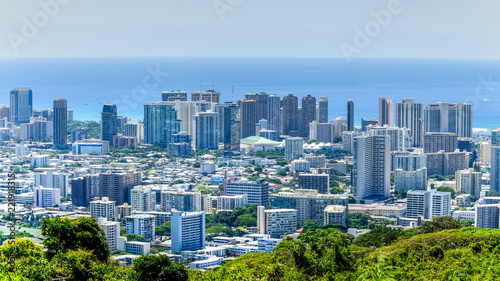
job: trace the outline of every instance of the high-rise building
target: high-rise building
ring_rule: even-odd
[[[177,134],[180,130],[180,121],[177,117],[177,113],[172,102],[165,102],[155,102],[144,105],[144,143],[165,147],[171,142],[171,134]]]
[[[379,97],[378,102],[378,125],[380,126],[389,125],[391,128],[393,125],[393,103],[390,97]]]
[[[60,190],[57,188],[51,188],[45,187],[37,186],[33,188],[34,207],[38,207],[45,208],[49,207],[53,207],[53,205],[60,205]]]
[[[259,180],[255,181],[249,181],[246,179],[238,179],[234,180],[229,180],[224,182],[224,195],[232,196],[237,195],[248,194],[248,204],[252,204],[260,206],[264,206],[268,203],[269,189],[269,183]]]
[[[51,188],[56,188],[60,190],[60,195],[63,197],[68,197],[69,191],[69,182],[67,173],[59,172],[47,171],[43,172],[35,171],[35,186],[39,186]]]
[[[353,101],[349,99],[347,103],[347,131],[354,131],[354,103]]]
[[[374,126],[378,126],[378,120],[374,118],[370,119],[368,119],[362,118],[361,122],[361,126],[362,132],[366,132],[368,130],[368,126],[372,125]]]
[[[422,138],[423,107],[423,103],[415,103],[413,98],[406,98],[396,104],[396,126],[402,128],[407,128],[410,130],[410,134],[412,141],[413,147],[420,147]]]
[[[193,117],[195,122],[195,134],[193,140],[193,149],[197,150],[200,149],[217,149],[218,145],[219,132],[218,127],[219,122],[218,117],[218,113],[209,111],[207,112],[199,112]]]
[[[490,165],[491,161],[491,143],[489,142],[481,142],[480,145],[480,163],[484,165]]]
[[[440,151],[450,152],[454,152],[457,148],[457,135],[454,133],[443,133],[429,132],[424,134],[424,153],[434,153]]]
[[[216,105],[215,109],[218,114],[219,120],[218,124],[219,126],[219,141],[224,143],[226,150],[239,150],[240,146],[240,109],[238,105],[233,103],[223,103],[225,104]]]
[[[365,199],[370,197],[385,198],[389,196],[390,188],[390,144],[388,136],[380,135],[375,136],[361,136],[354,138],[354,150],[353,185],[353,193],[357,199]]]
[[[256,100],[250,100],[244,99],[237,102],[240,108],[240,123],[241,127],[240,130],[241,134],[241,138],[244,138],[256,135],[256,125],[257,121],[256,114]]]
[[[392,153],[391,156],[392,160],[391,161],[392,165],[391,166],[391,171],[396,171],[394,170],[400,169],[404,171],[417,171],[418,169],[427,168],[427,156],[423,154],[411,153],[408,152],[403,154],[397,153]]]
[[[203,101],[215,103],[220,103],[220,99],[221,93],[213,90],[205,90],[207,91],[193,92],[192,93],[191,100],[194,101]]]
[[[302,116],[301,123],[302,121],[301,129],[302,137],[307,138],[309,138],[309,123],[315,121],[316,119],[316,98],[308,94],[308,95],[302,98]]]
[[[75,178],[74,177],[71,181],[72,198],[72,202],[74,206],[83,207],[88,207],[90,203],[91,197],[91,181],[90,176],[84,175],[86,176]]]
[[[273,238],[280,238],[286,234],[292,234],[296,232],[297,228],[297,210],[293,209],[273,209],[265,210],[265,206],[257,206],[257,227],[260,234],[269,234]]]
[[[424,120],[424,133],[431,132],[444,132],[455,133],[459,137],[465,137],[469,138],[472,137],[473,104],[458,103],[456,104],[451,104],[444,102],[439,102],[436,104],[430,104],[425,107],[423,112],[424,114],[423,122]]]
[[[292,94],[288,94],[287,96],[283,97],[283,135],[291,136],[294,137],[299,136],[299,124],[298,115],[299,117],[298,108],[298,98]]]
[[[110,170],[104,173],[99,174],[99,197],[108,197],[112,201],[116,201],[117,205],[121,205],[125,202],[129,202],[129,190],[133,187],[141,184],[141,172],[139,172],[134,169],[127,170],[129,171],[121,170]]]
[[[7,118],[7,121],[11,120],[10,119],[9,107],[5,105],[0,105],[0,119]]]
[[[494,190],[495,191],[500,192],[500,146],[492,146],[491,149],[491,157],[490,162],[491,160],[490,175],[490,190]]]
[[[395,178],[394,180],[395,184],[395,191],[404,190],[406,191],[419,189],[424,191],[427,187],[427,168],[422,168],[414,171],[405,171],[401,169],[395,169]]]
[[[46,118],[48,122],[49,121],[53,121],[53,116],[54,118],[53,110],[49,108],[42,110],[41,113],[41,117]]]
[[[269,112],[269,94],[268,94],[264,92],[254,92],[252,93],[246,93],[245,95],[245,99],[248,100],[253,100],[256,102],[255,105],[255,109],[254,113],[256,121],[263,119],[268,120]]]
[[[155,227],[156,223],[155,222],[156,218],[154,215],[144,214],[133,214],[125,217],[126,221],[126,228],[127,234],[137,234],[142,236],[147,242],[151,242],[155,240]]]
[[[309,139],[316,140],[320,142],[329,143],[333,143],[335,135],[335,125],[332,123],[318,123],[317,121],[313,121],[312,123],[311,121],[309,128],[310,132],[309,135]]]
[[[10,116],[10,122],[16,125],[23,123],[28,123],[33,113],[32,90],[29,88],[13,88],[10,93],[10,106],[9,110]]]
[[[475,207],[475,227],[480,228],[500,229],[500,205],[496,204],[489,204],[481,205],[477,204]]]
[[[135,186],[131,191],[131,205],[132,211],[147,212],[151,212],[156,210],[155,205],[156,207],[156,193],[147,187],[139,186]]]
[[[73,120],[74,113],[73,109],[67,109],[67,120],[68,122],[72,122],[74,119]]]
[[[115,201],[111,201],[106,197],[102,197],[100,200],[98,199],[90,202],[90,210],[91,216],[95,218],[99,217],[103,217],[108,219],[109,220],[115,220],[117,216],[116,207],[116,203]]]
[[[78,127],[79,128],[72,129],[71,132],[71,141],[72,143],[88,139],[88,128],[84,128]]]
[[[329,192],[329,175],[327,174],[299,174],[299,186],[301,189],[316,190],[320,193],[324,194],[328,194]]]
[[[297,210],[297,221],[303,225],[306,221],[310,219],[322,224],[324,220],[324,210],[329,205],[341,205],[346,207],[345,212],[345,216],[347,216],[348,198],[347,196],[328,194],[318,194],[317,190],[307,190],[297,189],[292,192],[280,192],[269,195],[270,209],[293,209]]]
[[[113,146],[113,136],[117,135],[117,109],[116,104],[112,103],[106,103],[103,105],[103,109],[101,113],[101,140],[108,142],[109,146]]]
[[[217,201],[217,209],[218,211],[223,210],[233,210],[234,208],[246,206],[248,205],[248,195],[245,193],[240,195],[226,196],[218,196],[216,197]]]
[[[24,123],[20,124],[19,129],[19,139],[24,140],[32,140],[49,141],[53,139],[53,121],[48,121],[42,117],[31,117],[29,123]]]
[[[205,212],[183,212],[172,210],[171,230],[171,253],[180,253],[183,251],[197,251],[205,248]]]
[[[53,101],[54,113],[54,124],[53,122],[54,127],[53,131],[54,133],[53,142],[56,147],[61,148],[65,148],[67,145],[67,100],[62,98],[58,98]]]
[[[280,131],[280,98],[276,95],[269,95],[268,100],[268,130],[273,130],[279,133]]]
[[[285,139],[285,158],[286,160],[291,159],[297,159],[303,156],[303,138],[299,137],[290,137]]]
[[[176,90],[172,90],[170,91],[166,91],[162,92],[162,101],[177,101],[175,100],[183,101],[187,101],[187,92],[185,91]]]
[[[321,97],[319,101],[319,110],[318,117],[317,121],[320,123],[327,123],[328,121],[328,97]]]
[[[472,153],[474,149],[475,143],[474,145],[474,140],[471,138],[458,138],[457,141],[457,149],[461,151],[464,151]]]
[[[476,172],[472,169],[467,169],[465,170],[456,171],[455,176],[456,186],[456,190],[460,191],[462,195],[463,194],[469,194],[474,197],[474,201],[475,200],[479,199],[481,190],[481,182],[482,172]]]
[[[446,216],[451,214],[451,192],[439,192],[435,190],[428,191],[424,190],[410,190],[407,194],[407,217],[417,219],[415,218],[421,217],[424,219],[431,219],[434,217],[439,217]]]

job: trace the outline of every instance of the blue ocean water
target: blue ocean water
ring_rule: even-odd
[[[119,114],[127,115],[132,119],[143,119],[143,104],[161,100],[161,92],[165,90],[184,90],[189,92],[210,89],[222,92],[222,101],[235,101],[242,98],[246,92],[262,91],[281,96],[292,93],[300,98],[307,94],[329,97],[329,119],[346,115],[346,102],[350,97],[355,103],[355,125],[359,126],[362,118],[376,118],[378,97],[385,96],[392,97],[395,104],[402,99],[411,97],[425,105],[441,101],[474,103],[474,127],[477,131],[483,129],[491,130],[500,126],[500,61],[447,60],[385,59],[357,59],[348,63],[343,59],[323,58],[148,58],[28,58],[0,59],[0,104],[9,104],[9,90],[16,87],[30,87],[33,91],[34,109],[51,108],[54,98],[61,97],[68,99],[68,108],[73,109],[75,120],[99,120],[103,103],[112,102],[117,104]]]

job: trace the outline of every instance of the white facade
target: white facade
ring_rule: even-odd
[[[423,219],[431,219],[434,217],[439,217],[446,216],[451,214],[451,192],[439,192],[435,190],[428,191],[422,190],[412,190],[407,192],[407,218],[414,218],[423,217]]]
[[[500,205],[494,204],[490,204],[486,205],[475,205],[475,227],[481,228],[485,228],[498,229],[500,226]]]
[[[147,187],[137,186],[132,189],[130,194],[131,204],[131,211],[139,211],[144,212],[155,211],[156,203],[156,193]]]
[[[474,197],[475,200],[479,199],[481,191],[481,182],[482,172],[474,172],[473,169],[464,170],[456,171],[455,179],[456,183],[456,190],[464,194],[469,194]]]
[[[217,210],[232,210],[237,207],[240,207],[248,205],[248,195],[246,194],[241,194],[243,195],[225,196],[218,196],[217,199]]]
[[[310,163],[311,162],[300,159],[298,160],[294,160],[290,162],[291,167],[291,171],[295,173],[304,172],[309,172],[310,170]]]
[[[489,142],[481,142],[480,145],[480,160],[481,164],[486,165],[490,165],[491,161],[491,143]]]
[[[111,222],[109,221],[105,218],[98,218],[97,221],[99,226],[103,228],[108,244],[110,250],[113,251],[118,249],[118,239],[120,232],[120,222]]]
[[[364,199],[369,197],[386,198],[389,196],[390,190],[390,148],[389,137],[383,135],[381,136],[362,136],[354,138],[354,148],[353,193],[357,199]]]
[[[286,160],[291,159],[299,159],[303,154],[303,139],[299,137],[290,137],[286,139],[285,140],[285,158]]]
[[[109,201],[109,198],[105,197],[104,197],[100,200],[95,200],[90,202],[90,208],[91,216],[95,218],[102,217],[107,218],[108,221],[115,220],[116,216],[117,218],[116,206],[116,202],[114,201]]]
[[[123,135],[126,136],[136,137],[138,141],[138,143],[143,143],[144,141],[144,125],[141,123],[128,121],[125,125],[124,127],[124,131]]]
[[[397,169],[395,172],[395,190],[398,191],[402,189],[406,191],[411,190],[420,189],[425,190],[427,187],[427,169],[423,168],[416,171],[404,171],[401,169]]]
[[[373,136],[378,135],[382,135],[389,136],[390,144],[390,151],[405,151],[412,146],[410,132],[408,128],[389,127],[387,126],[382,127],[369,125],[367,128],[367,135]]]
[[[60,190],[55,188],[35,187],[34,186],[33,192],[34,206],[44,208],[51,207],[56,204],[60,206]]]
[[[68,197],[69,187],[69,183],[68,174],[55,172],[51,171],[47,171],[42,173],[40,172],[35,172],[35,186],[40,186],[52,188],[56,188],[60,190],[60,195],[63,197]]]
[[[50,157],[47,155],[37,155],[31,157],[31,166],[35,167],[39,167],[45,165],[49,165],[49,163]]]
[[[273,238],[281,238],[285,234],[292,234],[296,232],[297,228],[297,210],[293,209],[273,209],[265,210],[265,206],[257,206],[257,226],[260,234],[269,234]]]
[[[150,248],[150,243],[144,242],[131,241],[129,242],[125,242],[125,251],[131,254],[136,255],[148,255],[151,253]]]
[[[324,225],[331,224],[339,224],[346,225],[346,218],[347,220],[346,213],[346,206],[336,205],[328,205],[324,210]]]

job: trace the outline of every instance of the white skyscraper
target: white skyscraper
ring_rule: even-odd
[[[300,158],[303,154],[303,138],[299,137],[290,137],[286,139],[285,140],[285,158],[286,160],[291,159],[296,159]]]
[[[458,137],[465,137],[470,138],[472,135],[473,105],[462,103],[452,104],[445,102],[439,102],[436,104],[429,104],[424,109],[423,123],[424,133],[431,132],[448,132],[457,134]]]
[[[357,199],[364,199],[370,197],[385,198],[389,196],[390,190],[390,145],[388,136],[361,136],[354,139],[354,155],[353,186],[352,184],[353,192]]]
[[[35,186],[40,186],[52,188],[56,188],[60,190],[60,195],[63,197],[68,197],[69,185],[68,174],[50,171],[44,172],[35,172]]]

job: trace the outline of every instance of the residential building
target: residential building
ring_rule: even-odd
[[[145,238],[146,242],[150,242],[155,240],[155,230],[156,222],[155,224],[156,217],[152,215],[144,214],[134,214],[125,217],[126,221],[126,228],[127,234],[138,234]]]
[[[131,204],[132,212],[136,211],[145,212],[155,211],[156,201],[156,193],[147,187],[139,186],[135,186],[131,191]]]
[[[10,116],[9,121],[15,125],[19,125],[22,123],[26,123],[30,122],[30,118],[32,117],[33,111],[33,105],[32,90],[29,88],[13,88],[10,93],[10,103],[9,112]]]
[[[424,133],[431,132],[445,132],[454,133],[459,137],[465,137],[469,138],[472,137],[473,105],[464,103],[450,104],[446,102],[439,102],[436,104],[429,104],[424,109],[424,115],[423,122]]]
[[[451,214],[451,192],[439,192],[435,190],[425,191],[427,190],[410,190],[407,194],[407,218],[414,218],[423,217],[423,219],[431,219],[434,217],[439,217],[446,216]]]
[[[406,191],[419,189],[423,190],[427,190],[427,168],[423,168],[415,171],[405,171],[401,169],[396,169],[395,174],[395,191],[403,190]]]
[[[103,105],[103,109],[101,113],[101,141],[107,141],[110,146],[113,144],[113,136],[117,135],[117,109],[116,104],[112,103],[106,103]]]
[[[180,121],[177,116],[177,112],[172,102],[165,102],[155,102],[144,105],[144,143],[165,147],[171,142],[171,134],[177,134],[180,130]]]
[[[324,194],[328,194],[329,192],[329,175],[327,174],[299,174],[299,180],[298,178],[299,187],[302,189],[311,189],[316,190],[320,193]]]
[[[347,225],[346,221],[347,219],[346,212],[347,214],[347,208],[346,206],[338,205],[328,205],[324,210],[324,220],[323,224],[325,225],[332,224],[338,224]]]
[[[52,188],[40,187],[37,186],[33,188],[33,190],[34,206],[44,208],[51,207],[54,205],[60,205],[60,190],[56,188]]]
[[[287,234],[292,234],[296,232],[297,228],[297,210],[293,209],[273,209],[265,210],[265,206],[257,206],[257,228],[259,229],[259,233],[264,234],[269,234],[271,238],[280,238]]]
[[[474,200],[479,199],[481,191],[481,182],[482,172],[476,172],[472,169],[466,169],[462,170],[456,171],[455,176],[456,186],[456,190],[463,194],[468,194],[474,198]]]
[[[67,127],[68,121],[67,104],[67,100],[62,98],[58,98],[53,101],[54,111],[54,126],[53,130],[54,136],[53,141],[55,146],[59,148],[66,148],[67,144],[67,134],[68,136]]]
[[[285,158],[286,160],[291,159],[297,159],[303,156],[303,138],[299,137],[290,137],[285,139]]]
[[[248,204],[252,204],[256,205],[261,206],[268,204],[269,188],[269,183],[259,180],[255,182],[246,180],[248,179],[230,180],[224,182],[224,195],[232,196],[237,195],[248,194]]]
[[[429,132],[424,135],[424,153],[435,153],[439,151],[450,152],[454,152],[457,148],[457,135],[454,133],[441,133]]]
[[[380,126],[389,125],[389,127],[393,127],[393,115],[394,117],[393,108],[393,103],[390,97],[379,97],[378,102],[378,125]]]
[[[114,221],[117,217],[116,206],[116,202],[114,201],[110,201],[108,197],[103,197],[103,198],[95,200],[90,202],[90,212],[92,217],[96,218],[101,217],[106,218],[110,221]]]
[[[183,212],[172,210],[171,233],[171,253],[180,253],[184,251],[197,251],[205,248],[205,212]]]

